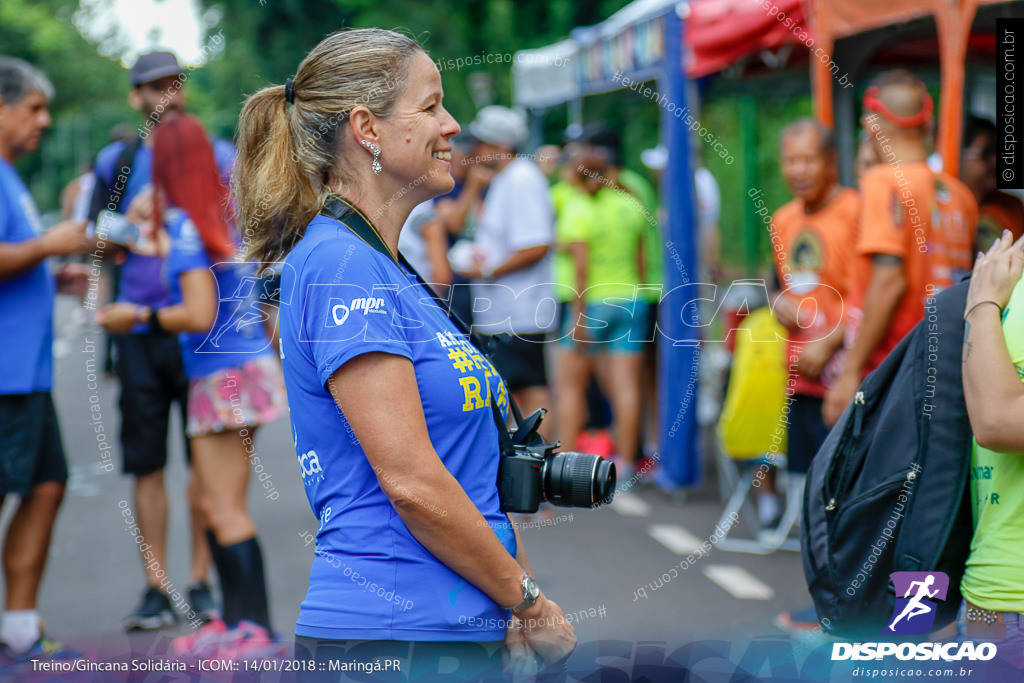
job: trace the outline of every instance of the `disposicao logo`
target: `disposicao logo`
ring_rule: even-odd
[[[895,634],[910,635],[927,633],[933,625],[937,608],[937,600],[946,600],[949,578],[944,572],[893,572],[890,576],[896,591],[896,602],[888,625],[881,633],[889,635]]]
[[[918,635],[927,633],[933,627],[937,608],[937,601],[946,600],[949,583],[949,578],[944,572],[895,572],[890,574],[897,595],[892,614],[882,635]],[[925,642],[919,643],[873,642],[833,643],[831,660],[878,660],[891,655],[900,660],[936,660],[953,661],[958,660],[983,661],[992,659],[998,653],[995,643],[966,642]]]
[[[997,652],[997,646],[992,642],[976,643],[971,641],[959,642],[948,642],[898,643],[833,643],[831,660],[879,660],[887,656],[893,655],[900,660],[916,660],[920,661],[933,660],[954,661],[964,660],[973,661],[985,661],[993,659]]]

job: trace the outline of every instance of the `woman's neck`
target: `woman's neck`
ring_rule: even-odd
[[[387,192],[372,186],[357,194],[349,195],[335,189],[335,193],[357,208],[370,222],[377,231],[393,256],[397,258],[400,232],[408,216],[415,205],[410,203],[406,196],[397,197],[398,192]]]

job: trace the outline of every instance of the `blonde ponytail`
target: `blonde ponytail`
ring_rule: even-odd
[[[286,103],[284,85],[268,86],[248,98],[241,111],[238,130],[238,154],[232,181],[244,251],[248,259],[261,263],[260,270],[284,257],[302,237],[306,226],[319,211],[332,183],[345,180],[345,169],[338,166],[344,136],[337,133],[353,108],[362,105],[381,118],[390,114],[402,90],[412,57],[423,48],[404,35],[381,29],[353,29],[333,33],[318,44],[300,64],[293,81],[293,106]]]

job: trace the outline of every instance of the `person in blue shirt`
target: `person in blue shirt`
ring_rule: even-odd
[[[63,497],[68,472],[53,400],[53,312],[56,284],[46,259],[86,251],[85,223],[67,221],[43,233],[35,203],[12,164],[19,157],[36,150],[43,130],[51,124],[47,105],[53,94],[52,85],[42,73],[21,60],[0,56],[0,310],[5,318],[0,328],[0,462],[0,509],[8,493],[21,497],[2,544],[5,602],[0,624],[0,676],[15,673],[15,668],[41,658],[75,658],[79,655],[43,634],[36,605],[55,519]]]
[[[124,302],[102,308],[97,320],[113,333],[122,333],[140,321],[180,335],[179,340],[189,384],[186,430],[193,450],[193,468],[210,533],[209,541],[224,597],[223,619],[215,618],[196,633],[176,638],[172,648],[176,653],[201,658],[259,658],[280,652],[280,644],[271,633],[262,554],[245,500],[251,469],[263,470],[252,443],[258,426],[276,419],[283,411],[285,400],[282,372],[263,325],[264,317],[256,304],[255,266],[231,259],[239,240],[229,215],[228,191],[218,177],[212,146],[197,118],[172,113],[154,131],[154,226],[166,226],[166,245],[157,233],[157,248],[166,254],[164,266],[170,304],[159,308]]]
[[[508,390],[490,362],[464,337],[398,258],[398,234],[414,206],[451,190],[450,140],[461,128],[443,106],[440,74],[425,52],[407,36],[379,29],[354,29],[330,34],[302,61],[293,80],[258,91],[246,101],[240,119],[234,189],[252,260],[266,264],[284,259],[282,271],[280,345],[299,470],[309,503],[319,522],[308,590],[296,625],[296,657],[305,659],[386,657],[411,658],[411,671],[403,665],[402,674],[414,679],[417,668],[447,656],[459,661],[449,679],[482,677],[505,642],[511,663],[526,666],[537,656],[545,665],[563,660],[577,641],[560,608],[537,589],[530,564],[508,516],[500,510],[497,482],[499,438],[494,409],[508,410]],[[352,230],[373,238],[376,248]]]
[[[176,336],[152,328],[142,321],[114,338],[117,358],[115,369],[120,384],[121,440],[124,473],[134,477],[134,499],[141,535],[147,540],[149,559],[143,559],[147,585],[137,606],[122,622],[125,629],[155,629],[175,624],[179,619],[158,572],[167,569],[167,533],[168,501],[164,483],[164,469],[167,463],[169,418],[176,402],[184,419],[188,396],[188,383]],[[130,71],[132,85],[128,103],[145,118],[140,132],[112,143],[99,152],[95,165],[95,186],[90,217],[96,224],[97,238],[102,238],[108,226],[97,214],[113,205],[117,212],[146,220],[151,212],[154,163],[152,146],[154,125],[168,115],[184,112],[186,75],[171,52],[155,51],[142,54]],[[163,261],[148,236],[127,250],[119,250],[115,258],[124,260],[116,270],[116,300],[153,308],[167,306],[170,296],[162,275]],[[194,480],[190,476],[189,495],[191,518],[191,559],[186,616],[194,610],[203,621],[217,614],[206,578],[210,561]],[[218,139],[213,144],[221,177],[227,181],[235,157],[232,144]],[[106,240],[105,258],[112,262],[115,257],[113,242]],[[186,460],[191,460],[191,451],[186,445]]]

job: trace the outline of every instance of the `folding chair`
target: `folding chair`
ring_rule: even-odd
[[[725,507],[718,521],[717,528],[726,530],[716,546],[723,550],[759,554],[770,554],[780,549],[800,551],[799,539],[789,537],[791,530],[799,524],[805,475],[790,474],[785,469],[785,456],[742,461],[734,460],[719,443],[718,463],[720,479],[727,479],[730,483],[730,493],[725,501]],[[777,475],[777,488],[785,490],[786,505],[777,527],[769,530],[759,530],[754,538],[741,538],[729,537],[738,524],[732,519],[743,519],[751,529],[760,528],[760,520],[752,501],[751,491],[756,489],[753,484],[757,469],[767,463],[775,463]],[[780,480],[785,482],[783,486],[778,486]]]
[[[768,554],[780,549],[799,550],[799,540],[788,538],[791,529],[799,522],[804,481],[804,475],[790,475],[785,469],[784,410],[788,368],[786,361],[785,329],[775,320],[768,308],[761,308],[750,314],[738,330],[732,370],[717,430],[718,472],[725,506],[717,527],[727,531],[717,545],[724,550],[761,554]],[[750,499],[756,468],[765,467],[766,463],[776,465],[777,481],[785,481],[786,506],[777,529],[759,531],[754,538],[729,538],[739,514],[752,529],[759,529],[760,521]]]

